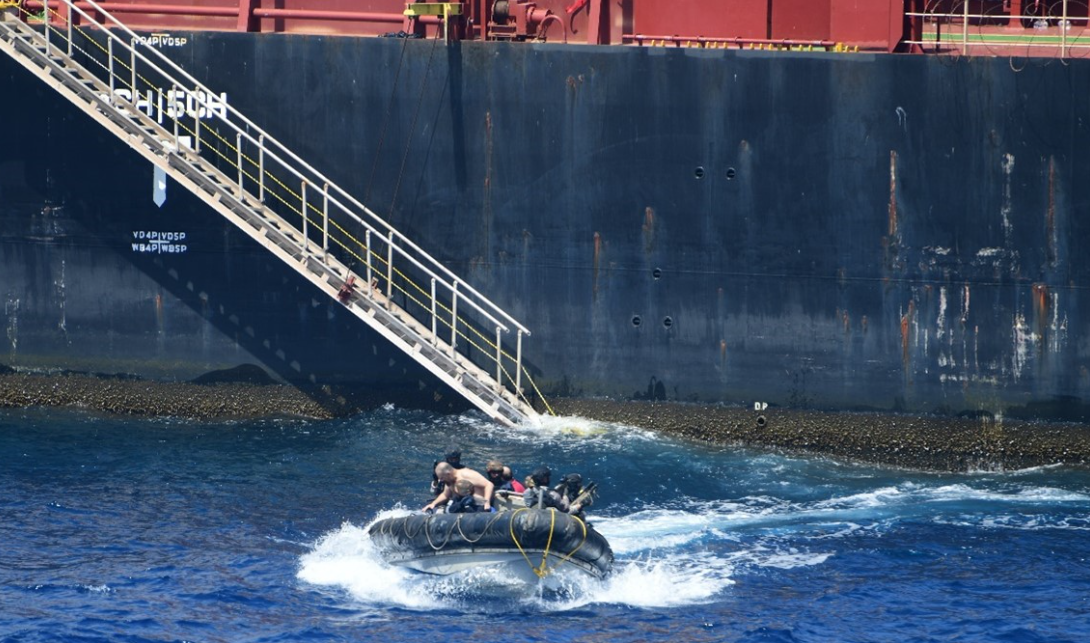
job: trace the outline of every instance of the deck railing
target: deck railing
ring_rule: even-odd
[[[926,52],[962,54],[1065,58],[1090,56],[1090,19],[1086,0],[1020,0],[973,0],[969,1],[931,0],[923,4],[923,10],[905,12],[913,27],[904,43]]]

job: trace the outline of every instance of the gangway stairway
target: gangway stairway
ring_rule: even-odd
[[[522,364],[522,339],[528,330],[304,161],[224,102],[211,91],[90,0],[47,0],[42,16],[20,16],[18,7],[0,7],[0,47],[3,51],[323,291],[496,421],[509,425],[535,421],[538,415],[522,390],[524,382],[533,385]],[[502,335],[515,332],[514,355],[503,347]],[[487,370],[467,356],[474,348]],[[153,118],[148,105],[159,103],[158,118]]]

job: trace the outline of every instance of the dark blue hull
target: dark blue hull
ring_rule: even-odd
[[[1082,286],[1090,281],[1090,262],[1078,249],[1090,236],[1090,183],[1090,63],[882,55],[475,43],[241,34],[192,34],[169,55],[414,239],[531,328],[524,358],[546,395],[651,399],[823,409],[854,409],[1086,419],[1090,376]],[[16,366],[115,372],[183,380],[214,369],[255,361],[287,381],[327,392],[363,390],[410,405],[458,409],[467,405],[174,184],[161,210],[152,203],[152,168],[12,62],[0,59],[5,143],[0,149],[0,297],[5,301],[0,361]],[[174,233],[154,253],[140,236],[155,232]]]

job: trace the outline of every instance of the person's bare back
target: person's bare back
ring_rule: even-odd
[[[424,507],[424,511],[433,510],[438,506],[446,503],[453,498],[454,486],[459,480],[465,480],[473,485],[473,494],[480,497],[485,511],[491,511],[491,500],[494,489],[493,483],[480,473],[467,467],[456,469],[447,462],[440,462],[435,469],[435,473],[438,478],[445,483],[445,489],[430,503]]]

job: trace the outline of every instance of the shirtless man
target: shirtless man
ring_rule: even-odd
[[[473,486],[473,495],[483,498],[483,511],[491,511],[491,500],[494,489],[493,483],[479,473],[469,468],[456,469],[447,462],[441,462],[435,466],[435,476],[445,484],[444,490],[430,503],[424,507],[424,511],[433,510],[438,506],[444,505],[452,498],[454,486],[457,481],[468,480]]]

